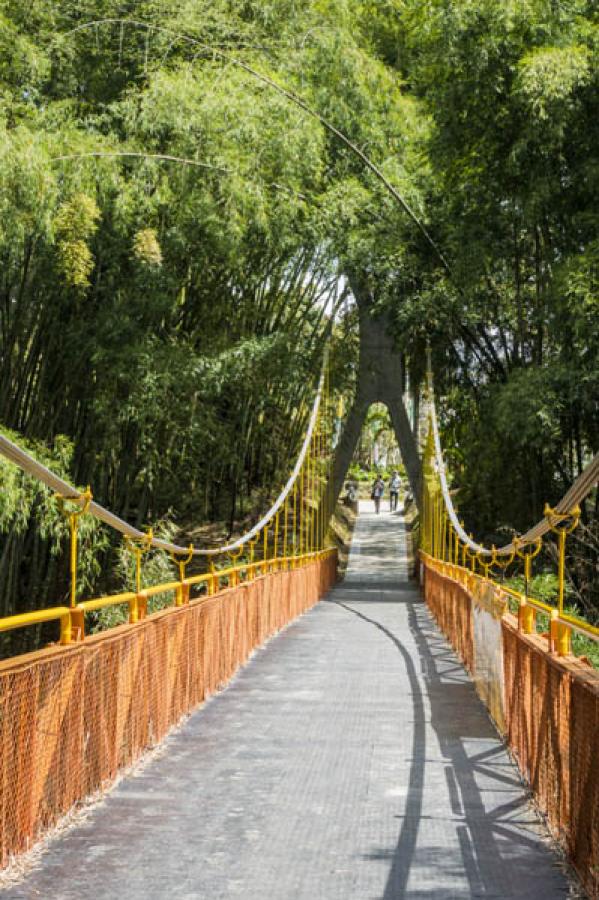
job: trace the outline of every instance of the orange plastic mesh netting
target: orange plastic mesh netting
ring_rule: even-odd
[[[427,566],[423,570],[424,580],[424,594],[426,602],[439,626],[462,660],[468,671],[472,672],[474,651],[472,613],[471,608],[471,601],[464,587]]]
[[[599,900],[599,672],[573,659],[561,659],[548,652],[546,638],[519,633],[516,618],[508,614],[502,620],[504,688],[504,710],[507,741],[552,831],[565,848],[590,897]],[[423,564],[425,599],[439,625],[470,671],[473,671],[471,598],[466,588],[447,576]]]
[[[28,849],[81,799],[109,785],[121,769],[133,763],[145,750],[155,745],[185,715],[228,680],[256,646],[311,606],[331,587],[336,577],[336,556],[332,553],[324,559],[291,571],[273,573],[205,599],[192,600],[189,605],[161,612],[135,625],[125,625],[67,647],[53,647],[0,663],[0,760],[3,776],[0,782],[0,862],[5,866],[11,857]]]
[[[508,742],[553,832],[563,844],[590,897],[599,899],[599,673],[576,661],[557,659],[546,651],[543,638],[519,634],[515,622],[503,621],[506,717]]]

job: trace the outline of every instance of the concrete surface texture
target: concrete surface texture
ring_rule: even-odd
[[[296,900],[507,898],[551,900],[568,895],[568,883],[527,798],[516,772],[459,662],[437,630],[407,574],[406,543],[402,519],[386,510],[377,516],[368,502],[362,504],[346,579],[320,604],[259,650],[231,684],[166,741],[163,752],[136,776],[124,779],[92,813],[86,822],[52,842],[34,873],[1,894],[7,898],[66,900],[190,900],[226,898]]]

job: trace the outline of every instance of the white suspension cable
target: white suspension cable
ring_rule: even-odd
[[[326,354],[304,441],[299,455],[290,477],[273,505],[253,528],[235,541],[217,548],[207,549],[193,546],[193,556],[214,556],[239,549],[255,537],[276,515],[293,489],[306,458],[317,422],[322,399],[327,358]],[[0,454],[58,494],[83,507],[87,500],[85,494],[41,464],[31,455],[4,436],[0,434]],[[86,511],[127,537],[139,540],[145,540],[152,546],[174,554],[188,554],[191,548],[179,545],[153,537],[150,541],[148,534],[134,527],[92,499]]]
[[[429,387],[430,411],[436,463],[443,498],[450,520],[458,535],[459,539],[475,553],[486,556],[493,556],[493,551],[474,541],[464,530],[456,513],[448,486],[445,464],[440,440],[432,382],[432,376],[429,370]],[[577,506],[599,482],[599,453],[597,453],[555,507],[554,514],[566,516]],[[495,550],[496,555],[509,556],[519,547],[535,543],[550,530],[551,526],[547,518],[543,518],[515,541]]]

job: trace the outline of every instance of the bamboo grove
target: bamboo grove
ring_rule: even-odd
[[[539,516],[543,503],[558,498],[598,447],[599,297],[597,118],[599,19],[591,0],[496,2],[492,0],[284,0],[280,2],[63,0],[4,1],[0,15],[0,428],[36,456],[138,527],[210,545],[244,530],[275,498],[301,442],[325,342],[331,345],[331,391],[351,404],[359,372],[357,294],[361,313],[383,322],[401,356],[402,385],[417,403],[424,375],[426,343],[432,346],[443,438],[467,528],[493,543]],[[50,494],[2,462],[0,469],[0,594],[2,615],[62,602],[68,595],[68,530]],[[90,521],[81,524],[80,587],[87,596],[122,589],[132,573],[119,543]],[[569,563],[571,597],[590,616],[596,614],[597,494],[583,505],[579,543],[572,541]],[[269,80],[295,95],[371,159],[414,215],[412,219],[374,176],[321,121],[268,85]]]

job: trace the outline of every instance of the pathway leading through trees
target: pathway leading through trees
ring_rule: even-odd
[[[232,683],[167,740],[156,759],[118,785],[84,823],[53,842],[33,874],[4,893],[7,898],[69,900],[138,900],[213,900],[238,897],[248,900],[347,900],[351,898],[502,898],[553,899],[568,895],[568,885],[510,761],[464,671],[431,620],[414,586],[408,582],[405,529],[399,515],[374,514],[369,503],[362,504],[346,579],[317,606],[258,651]]]

